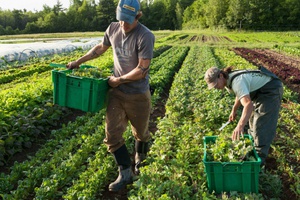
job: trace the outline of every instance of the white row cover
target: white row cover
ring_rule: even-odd
[[[87,50],[100,43],[103,38],[84,38],[80,39],[76,38],[77,39],[69,39],[51,40],[44,39],[43,41],[26,43],[8,44],[0,44],[0,64],[5,62],[5,61],[9,62],[20,61],[25,61],[33,57],[40,57],[50,55],[57,54],[74,51],[78,48],[82,48],[83,50]],[[13,40],[8,41],[13,43]],[[17,41],[20,42],[20,40]]]

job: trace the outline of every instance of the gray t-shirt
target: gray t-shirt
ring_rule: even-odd
[[[137,67],[140,58],[147,59],[152,59],[153,55],[153,51],[155,38],[153,33],[149,29],[143,25],[139,23],[137,25],[131,32],[124,34],[121,27],[119,22],[113,22],[107,29],[104,36],[103,43],[104,45],[113,47],[114,65],[114,76],[119,77],[131,71]],[[129,94],[136,94],[145,93],[149,88],[149,73],[145,78],[140,80],[128,83],[122,84],[118,87],[122,92]]]

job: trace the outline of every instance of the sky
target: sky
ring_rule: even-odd
[[[57,4],[57,0],[0,0],[0,8],[3,10],[11,10],[16,9],[21,10],[25,9],[28,11],[39,11],[43,10],[43,5],[46,5],[52,8],[53,6]],[[60,0],[60,4],[61,3],[63,8],[69,8],[70,4],[70,0]]]

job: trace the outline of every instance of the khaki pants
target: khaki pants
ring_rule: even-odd
[[[111,88],[108,93],[108,102],[106,116],[106,126],[105,130],[106,134],[104,141],[108,148],[108,151],[112,153],[122,146],[125,142],[123,135],[128,125],[128,120],[131,124],[132,132],[136,140],[144,142],[148,142],[150,140],[151,136],[148,129],[149,120],[151,108],[151,96],[149,91],[143,94],[126,94],[115,88]]]

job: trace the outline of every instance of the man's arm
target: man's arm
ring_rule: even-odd
[[[83,56],[78,59],[78,60],[71,62],[67,64],[67,68],[70,69],[79,68],[80,65],[85,62],[89,60],[95,59],[96,58],[103,54],[110,46],[107,46],[102,43],[99,44],[95,46],[90,50]]]
[[[136,68],[133,69],[133,70],[126,74],[121,76],[122,77],[117,77],[111,76],[108,82],[111,87],[116,87],[120,85],[121,84],[131,82],[145,78],[150,68],[151,59],[145,59],[141,58],[143,59],[139,59],[139,62]]]

